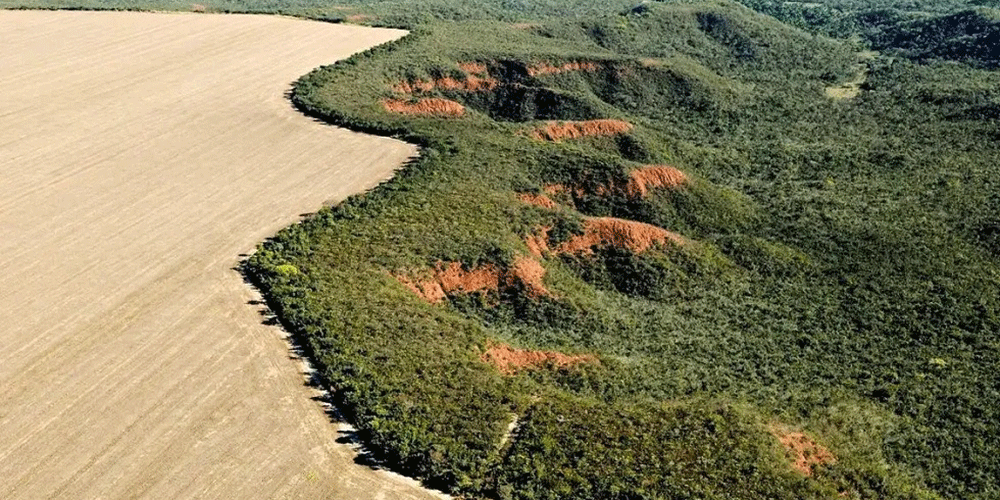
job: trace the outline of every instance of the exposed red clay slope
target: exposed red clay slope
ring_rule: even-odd
[[[415,280],[400,274],[394,274],[393,277],[411,291],[426,301],[433,304],[439,303],[447,297],[439,282],[433,279],[429,280]]]
[[[656,226],[635,221],[606,217],[587,219],[584,224],[584,234],[572,238],[556,247],[555,252],[560,253],[584,254],[592,253],[594,247],[608,246],[630,250],[636,253],[643,253],[655,245],[663,245],[669,242],[676,245],[682,245],[686,242],[681,236]]]
[[[445,293],[469,293],[483,291],[496,291],[499,287],[501,270],[496,266],[491,264],[485,265],[469,270],[464,270],[459,262],[452,262],[445,265],[439,264],[436,270],[435,276]]]
[[[486,264],[470,270],[465,270],[459,262],[438,262],[432,273],[433,277],[429,279],[415,280],[403,275],[393,275],[397,280],[413,292],[430,303],[440,303],[450,294],[498,291],[502,288],[508,289],[520,286],[524,293],[534,298],[550,294],[543,284],[545,269],[537,260],[527,257],[521,257],[510,268],[505,270],[493,264]]]
[[[525,242],[531,254],[539,258],[543,257],[545,253],[550,253],[551,251],[548,244],[549,232],[552,229],[551,226],[544,226],[537,229],[535,234],[530,235],[526,237]]]
[[[566,63],[559,65],[554,65],[546,63],[539,63],[529,66],[527,69],[529,76],[535,76],[551,74],[557,74],[575,71],[596,71],[601,67],[593,62],[587,62],[575,61]]]
[[[630,172],[628,182],[624,189],[624,193],[631,198],[641,198],[646,197],[650,189],[661,188],[673,188],[678,187],[688,182],[688,178],[685,173],[673,167],[662,165],[651,165]]]
[[[543,280],[546,271],[544,267],[535,259],[527,257],[521,257],[509,271],[511,276],[507,279],[513,278],[516,282],[511,284],[519,283],[523,286],[523,290],[529,297],[536,298],[549,295],[549,291],[544,287]]]
[[[552,209],[556,208],[557,204],[547,196],[543,194],[527,193],[519,193],[517,196],[522,202],[543,208]]]
[[[487,67],[485,63],[473,61],[471,62],[464,62],[458,63],[459,68],[465,72],[469,74],[479,75],[483,75],[487,73]]]
[[[567,192],[568,190],[565,185],[561,184],[551,184],[543,187],[543,191],[548,195],[553,196],[551,195],[556,195]]]
[[[813,472],[813,466],[836,463],[836,458],[830,451],[802,432],[784,432],[780,426],[772,426],[771,432],[781,443],[786,451],[786,457],[790,460],[793,468],[807,476],[811,476]]]
[[[542,367],[547,365],[562,368],[572,366],[580,363],[591,362],[598,363],[597,358],[591,355],[571,355],[550,351],[537,351],[516,349],[504,344],[489,342],[485,353],[480,358],[483,362],[493,364],[503,375],[514,375],[523,370]]]
[[[459,79],[448,77],[431,80],[418,80],[410,82],[401,82],[392,87],[395,92],[410,94],[420,92],[428,92],[437,89],[466,91],[473,92],[493,90],[498,84],[497,80],[492,78],[473,75],[467,75],[465,78]]]
[[[629,179],[624,186],[598,186],[593,194],[603,196],[612,193],[619,193],[633,199],[640,199],[646,197],[651,190],[663,188],[675,188],[686,184],[689,180],[688,176],[683,172],[673,167],[662,165],[649,165],[629,173]],[[572,192],[579,197],[587,193],[584,189],[577,187],[572,189],[562,184],[554,184],[543,187],[543,192],[551,196]],[[526,202],[530,202],[526,199],[522,198]]]
[[[437,98],[424,98],[414,102],[398,99],[384,99],[382,102],[383,107],[388,111],[401,114],[410,115],[445,116],[461,116],[465,114],[465,109],[461,104],[447,99]]]
[[[595,120],[559,122],[555,121],[548,122],[543,126],[539,127],[529,133],[531,137],[539,140],[556,141],[593,136],[605,136],[616,135],[628,132],[633,128],[631,124],[620,120],[608,119],[599,119]]]

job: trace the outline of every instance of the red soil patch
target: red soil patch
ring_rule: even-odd
[[[521,257],[508,272],[507,280],[510,286],[520,283],[522,285],[524,293],[533,298],[536,298],[549,295],[549,291],[544,286],[543,280],[546,270],[537,260],[527,257]]]
[[[584,225],[584,234],[574,237],[555,248],[556,253],[564,253],[583,254],[592,253],[594,247],[611,246],[617,248],[628,249],[636,253],[643,253],[655,245],[663,245],[669,242],[676,245],[682,245],[686,242],[681,236],[656,226],[635,221],[606,217],[587,219]]]
[[[452,262],[447,264],[439,263],[436,268],[435,275],[445,293],[469,293],[481,291],[495,291],[499,288],[500,274],[500,269],[493,265],[486,265],[470,270],[464,270],[460,262]]]
[[[686,183],[688,179],[687,175],[683,172],[673,167],[661,165],[652,165],[630,172],[628,182],[624,189],[626,195],[633,198],[640,198],[645,197],[650,189],[655,188],[672,188],[680,186]]]
[[[401,275],[393,275],[394,278],[414,293],[430,303],[435,304],[440,302],[446,298],[446,294],[439,283],[434,280],[415,281]]]
[[[541,258],[546,253],[550,251],[548,243],[549,233],[551,227],[545,226],[537,229],[536,234],[530,235],[526,238],[525,242],[528,248],[530,253],[537,257]]]
[[[458,293],[495,292],[501,289],[519,288],[532,299],[550,294],[543,284],[545,269],[537,260],[527,257],[522,257],[515,262],[513,266],[505,270],[493,264],[488,264],[469,270],[464,269],[459,262],[438,262],[432,273],[433,277],[429,279],[417,280],[401,275],[393,275],[398,281],[423,299],[433,304],[441,302],[449,295]]]
[[[468,74],[483,75],[487,73],[487,68],[486,64],[479,62],[463,62],[458,64],[459,68]]]
[[[786,456],[792,463],[793,468],[807,476],[812,476],[814,466],[836,463],[836,457],[827,449],[802,432],[785,432],[779,427],[774,427],[770,430],[786,449]]]
[[[523,370],[547,366],[553,366],[563,368],[586,362],[598,362],[596,357],[589,355],[571,355],[550,351],[537,351],[518,349],[513,348],[507,345],[489,342],[485,353],[480,358],[483,362],[493,364],[503,375],[514,375]]]
[[[462,79],[457,79],[448,77],[431,80],[419,80],[411,82],[402,82],[397,84],[392,88],[396,92],[410,94],[420,92],[428,92],[435,89],[468,91],[472,92],[492,90],[498,85],[497,80],[489,77],[484,77],[473,75],[469,75]]]
[[[673,167],[662,165],[650,165],[629,173],[629,179],[625,186],[598,186],[593,194],[600,196],[615,192],[620,193],[630,198],[636,199],[646,197],[650,190],[658,188],[675,188],[687,183],[689,179],[685,173]],[[570,188],[561,184],[553,184],[543,187],[543,192],[550,196],[572,193],[579,197],[587,193],[581,188]]]
[[[557,74],[574,71],[596,71],[601,67],[593,62],[577,62],[570,62],[559,65],[553,65],[546,63],[540,63],[529,66],[527,69],[529,76],[536,76],[550,74]]]
[[[198,4],[194,3],[196,4],[191,4],[191,11],[201,13],[206,12],[206,6],[201,4]]]
[[[538,140],[559,141],[563,139],[572,139],[593,136],[608,136],[626,133],[634,127],[630,124],[621,120],[607,119],[564,122],[550,122],[530,132],[530,136]]]
[[[571,188],[561,184],[553,184],[542,187],[542,190],[547,196],[552,197],[571,194],[580,197],[586,194],[586,190],[578,187]]]
[[[450,100],[439,98],[425,98],[414,102],[397,99],[386,99],[382,101],[382,105],[386,110],[391,112],[409,115],[455,116],[462,116],[465,112],[465,108],[460,104]]]
[[[543,187],[543,191],[550,196],[555,195],[561,194],[567,192],[568,190],[565,185],[559,184],[554,184]]]
[[[522,202],[543,208],[552,209],[557,208],[557,204],[547,196],[543,194],[523,193],[519,193],[517,196]]]
[[[554,249],[549,246],[549,235],[550,227],[539,227],[534,234],[529,236],[524,240],[530,252],[538,258],[548,253],[563,254],[591,254],[594,248],[609,246],[628,249],[636,253],[642,253],[657,245],[673,244],[682,245],[686,243],[685,239],[679,235],[653,225],[630,220],[607,217],[587,218],[584,224],[584,233],[558,245]]]

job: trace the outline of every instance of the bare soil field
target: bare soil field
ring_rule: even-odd
[[[357,134],[316,123],[294,111],[283,95],[292,81],[314,67],[401,36],[402,32],[256,16],[70,12],[0,12],[0,279],[0,499],[175,498],[428,498],[433,495],[403,478],[355,464],[352,448],[335,442],[342,434],[304,381],[304,365],[292,355],[281,329],[263,325],[258,299],[233,268],[257,242],[324,204],[370,187],[389,176],[416,150],[403,142]]]

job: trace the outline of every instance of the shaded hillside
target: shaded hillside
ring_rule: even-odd
[[[945,16],[891,24],[871,36],[871,43],[876,50],[895,51],[908,58],[923,62],[934,59],[953,60],[967,63],[977,67],[993,69],[1000,67],[1000,11],[987,9],[969,10]]]

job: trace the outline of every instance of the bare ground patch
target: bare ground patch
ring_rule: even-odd
[[[506,269],[494,264],[486,264],[470,269],[465,269],[460,262],[438,262],[431,271],[423,270],[392,274],[396,279],[408,289],[429,303],[436,304],[441,302],[450,295],[461,294],[496,292],[503,290],[517,290],[532,297],[540,297],[549,293],[543,284],[544,268],[538,261],[529,257],[521,257]]]
[[[525,370],[541,368],[548,366],[559,368],[564,368],[583,363],[597,363],[597,358],[591,355],[570,355],[553,351],[545,351],[517,349],[505,344],[490,342],[480,359],[484,362],[493,365],[504,375],[515,375]]]
[[[439,98],[423,98],[418,100],[386,99],[381,102],[384,108],[388,111],[400,114],[411,115],[456,117],[464,115],[466,109],[461,104],[447,99]]]
[[[835,463],[837,458],[825,447],[818,443],[809,435],[801,431],[791,430],[775,423],[770,430],[784,448],[786,452],[786,457],[789,461],[793,469],[807,476],[813,476],[813,467]]]
[[[529,136],[538,140],[559,141],[566,139],[574,139],[593,136],[609,136],[623,134],[632,130],[633,126],[625,121],[610,119],[596,119],[598,120],[575,121],[551,121],[529,132]]]
[[[557,74],[569,72],[590,71],[596,71],[600,69],[600,65],[594,62],[588,61],[572,61],[560,64],[542,63],[536,63],[528,66],[527,71],[530,76],[535,76]]]
[[[499,82],[491,77],[482,76],[471,74],[461,78],[446,77],[429,80],[416,80],[396,83],[393,87],[394,92],[409,94],[432,91],[436,89],[465,91],[472,92],[487,91],[496,88]]]
[[[607,217],[587,218],[584,224],[584,234],[570,238],[569,240],[560,244],[554,249],[554,253],[586,254],[593,252],[594,248],[606,246],[629,250],[638,253],[644,252],[655,246],[670,245],[682,245],[686,242],[681,236],[659,227],[644,223],[630,220]]]

